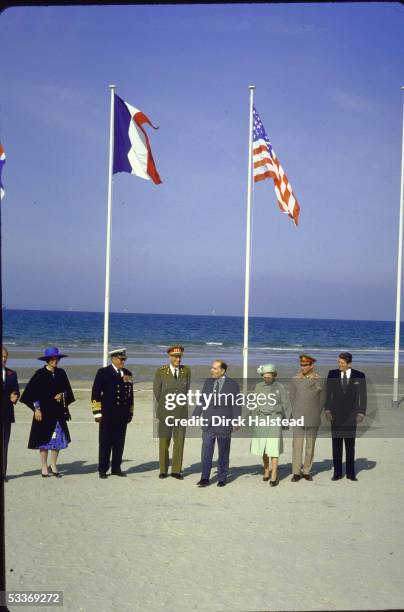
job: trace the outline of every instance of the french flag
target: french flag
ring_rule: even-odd
[[[6,158],[4,149],[1,143],[0,144],[0,200],[2,200],[5,194],[5,193],[2,182],[2,170],[5,163]]]
[[[143,125],[147,124],[156,129],[145,114],[125,101],[115,94],[114,97],[114,145],[113,174],[120,172],[126,172],[137,176],[147,180],[152,180],[156,185],[162,182],[156,168],[152,154],[149,139]]]

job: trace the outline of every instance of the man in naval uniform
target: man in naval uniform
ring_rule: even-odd
[[[123,367],[127,357],[125,348],[110,351],[111,362],[109,366],[99,369],[94,380],[91,399],[92,403],[92,409],[95,420],[99,425],[99,477],[105,479],[111,464],[111,475],[125,477],[126,473],[122,472],[121,467],[127,424],[131,422],[133,415],[133,380],[132,373],[127,369]]]
[[[169,363],[159,368],[155,373],[153,388],[154,395],[155,415],[158,420],[160,478],[166,478],[169,464],[169,450],[171,439],[173,437],[173,448],[171,476],[179,480],[183,480],[182,472],[182,465],[184,444],[186,427],[181,425],[166,425],[166,417],[177,419],[188,417],[188,406],[176,404],[175,396],[179,394],[187,394],[190,387],[190,381],[191,373],[190,368],[181,364],[184,348],[178,344],[170,347],[167,351],[169,358]],[[166,404],[166,398],[169,394],[170,403],[175,404],[174,409],[167,409]]]

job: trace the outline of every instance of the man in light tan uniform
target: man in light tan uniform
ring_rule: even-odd
[[[313,480],[311,473],[316,438],[321,421],[321,415],[325,402],[325,383],[318,373],[314,371],[315,358],[303,353],[300,357],[300,371],[291,380],[289,396],[292,410],[291,417],[296,419],[304,417],[304,427],[293,427],[292,468],[293,473],[292,482],[298,482],[302,476],[307,480]],[[305,443],[303,471],[302,467],[303,449]]]

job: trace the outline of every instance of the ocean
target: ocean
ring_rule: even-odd
[[[296,364],[297,355],[304,351],[316,355],[324,364],[335,363],[338,352],[345,350],[352,352],[358,361],[390,364],[393,359],[394,335],[394,321],[373,321],[251,317],[249,324],[250,332],[249,339],[251,363],[256,363],[271,359]],[[126,347],[131,355],[131,362],[160,363],[167,347],[175,342],[185,345],[187,355],[195,363],[205,363],[215,356],[237,363],[242,362],[243,318],[235,316],[217,316],[110,313],[110,347]],[[63,311],[17,310],[3,310],[4,343],[15,357],[20,353],[37,351],[39,355],[46,346],[57,345],[62,351],[75,353],[74,361],[77,365],[99,363],[103,339],[103,313]],[[400,342],[404,339],[404,330]]]

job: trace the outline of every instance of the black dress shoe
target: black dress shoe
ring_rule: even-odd
[[[270,480],[270,482],[269,483],[271,487],[274,487],[278,485],[279,483],[279,479],[274,480],[276,481]]]
[[[217,484],[218,487],[224,487],[226,484],[226,482],[224,481],[219,481]]]
[[[172,477],[177,479],[179,480],[183,480],[184,478],[182,474],[180,473],[171,473],[171,475]]]
[[[312,475],[308,474],[303,474],[303,478],[308,481],[313,481],[313,479]]]
[[[346,478],[352,481],[358,481],[357,477],[355,476],[348,476],[347,474]]]
[[[331,480],[334,481],[336,481],[342,479],[342,476],[334,476],[336,475],[332,476]]]
[[[50,477],[50,474],[41,474],[43,478],[47,478]]]
[[[107,479],[107,477],[108,477],[106,473],[102,472],[99,472],[99,478],[102,479]]]
[[[167,478],[167,473],[160,473],[159,476],[160,480],[161,479]]]
[[[126,477],[128,475],[125,472],[121,471],[115,471],[117,472],[113,471],[115,472],[111,472],[111,475],[122,477]]]
[[[269,481],[270,477],[268,476],[266,477],[265,475],[262,480],[266,482]]]
[[[62,478],[62,474],[61,474],[58,472],[54,472],[51,466],[49,466],[49,469],[51,473],[51,475],[57,478]]]
[[[209,485],[209,480],[207,479],[200,479],[197,484],[200,487],[205,487]]]
[[[294,474],[291,480],[292,482],[296,482],[300,481],[301,477],[301,475]]]

